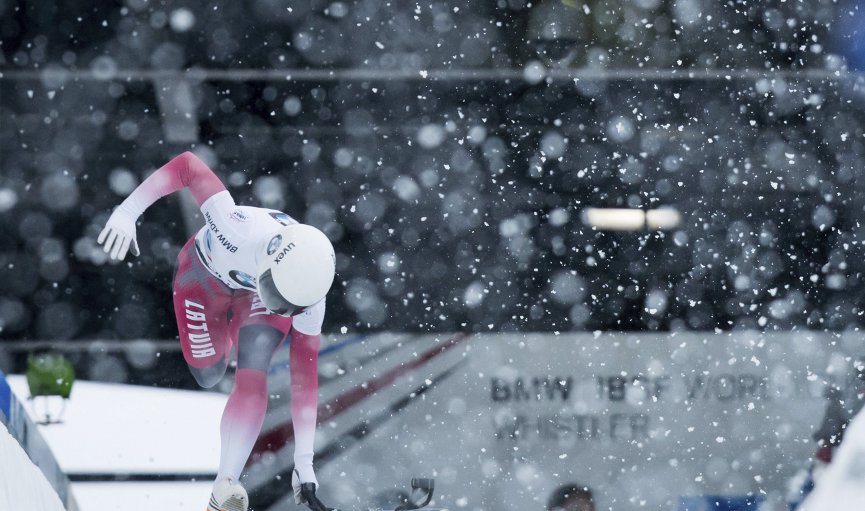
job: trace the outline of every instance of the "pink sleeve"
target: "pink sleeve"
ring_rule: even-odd
[[[150,205],[161,197],[180,190],[185,187],[189,188],[199,207],[211,196],[225,190],[223,183],[204,162],[192,153],[187,151],[174,158],[147,178],[124,200],[123,204],[139,217]]]

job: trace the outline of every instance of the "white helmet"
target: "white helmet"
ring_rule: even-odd
[[[335,257],[333,247],[326,235],[314,227],[302,224],[294,224],[282,228],[268,240],[258,266],[257,286],[259,295],[265,307],[276,314],[289,316],[322,300],[330,289],[335,275]]]

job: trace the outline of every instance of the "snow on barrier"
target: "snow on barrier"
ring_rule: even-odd
[[[768,332],[733,332],[512,334],[438,335],[382,335],[326,340],[320,354],[320,398],[316,461],[323,502],[348,509],[380,504],[387,487],[401,488],[409,477],[435,477],[438,492],[433,506],[470,511],[543,509],[558,486],[568,484],[586,485],[594,492],[597,508],[623,511],[708,509],[755,509],[763,503],[780,510],[788,479],[811,458],[815,447],[811,437],[825,410],[824,392],[828,385],[844,386],[853,375],[851,357],[861,354],[862,333]],[[254,509],[276,511],[293,508],[291,488],[284,483],[290,477],[293,443],[285,349],[275,357],[270,377],[271,402],[264,429],[247,472],[247,484]]]
[[[36,511],[76,511],[77,507],[69,492],[69,481],[59,467],[52,453],[10,388],[4,374],[0,370],[0,454],[0,509]]]

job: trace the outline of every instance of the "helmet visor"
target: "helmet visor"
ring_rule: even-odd
[[[304,309],[295,305],[286,300],[278,291],[274,282],[271,270],[269,269],[263,272],[258,280],[258,293],[264,306],[273,313],[284,316],[291,316],[302,311]]]

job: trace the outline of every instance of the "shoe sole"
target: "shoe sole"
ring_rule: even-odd
[[[239,497],[229,497],[221,506],[212,501],[207,508],[207,511],[247,511],[248,507],[243,499]]]

